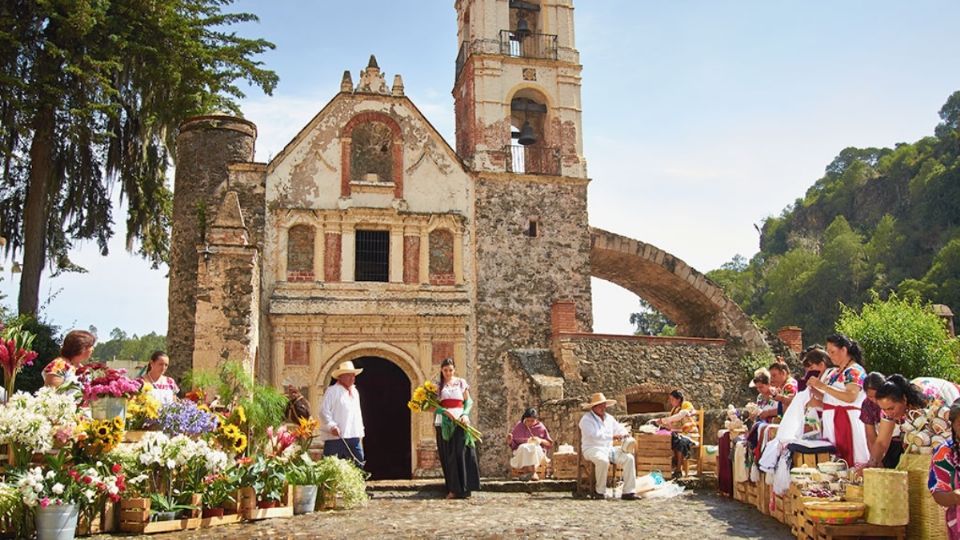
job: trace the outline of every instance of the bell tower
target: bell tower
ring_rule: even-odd
[[[457,57],[453,95],[455,100],[457,152],[472,170],[586,178],[581,129],[581,66],[575,45],[572,0],[457,0],[459,53]]]
[[[587,210],[587,172],[582,150],[579,54],[574,46],[573,0],[456,0],[459,46],[453,92],[455,102],[457,151],[475,180],[474,221],[475,230],[477,363],[466,371],[477,380],[478,419],[481,431],[495,433],[509,430],[526,405],[520,395],[504,390],[525,385],[511,366],[526,354],[549,358],[554,335],[550,312],[562,308],[565,324],[557,333],[591,332],[590,261],[591,241]],[[500,452],[486,452],[481,455],[481,471],[497,475],[507,466]]]

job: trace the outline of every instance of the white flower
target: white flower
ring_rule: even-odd
[[[58,482],[51,489],[51,490],[55,495],[59,495],[63,494],[65,487],[63,484]]]
[[[46,479],[49,480],[55,478],[56,475],[54,471],[53,470],[49,470],[45,476]]]

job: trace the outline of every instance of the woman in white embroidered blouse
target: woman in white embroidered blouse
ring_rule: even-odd
[[[480,489],[479,478],[479,471],[476,458],[475,441],[460,427],[453,420],[457,420],[469,424],[469,414],[473,403],[470,397],[468,384],[465,380],[455,376],[454,360],[447,358],[441,364],[441,371],[438,383],[438,396],[441,406],[437,409],[435,418],[438,452],[448,493],[446,498],[469,498],[472,491]]]
[[[169,357],[164,351],[155,351],[151,356],[145,372],[141,379],[144,382],[150,384],[152,388],[150,392],[151,396],[158,400],[163,406],[176,400],[179,392],[179,387],[173,379],[165,374],[169,365]]]

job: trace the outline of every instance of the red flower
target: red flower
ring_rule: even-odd
[[[69,469],[67,473],[72,479],[76,480],[78,476],[78,472],[74,469],[73,468]]]
[[[81,478],[81,482],[85,484],[91,484],[93,480],[89,475],[86,475]]]
[[[114,474],[119,474],[122,470],[122,465],[118,463],[115,463],[111,468],[111,472]]]

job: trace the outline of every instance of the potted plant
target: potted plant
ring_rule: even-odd
[[[176,497],[169,497],[160,493],[151,493],[149,496],[151,521],[168,521],[175,520],[179,512],[194,510],[197,508],[190,504],[181,503]]]
[[[150,383],[144,383],[138,393],[131,399],[127,400],[125,442],[138,442],[142,437],[145,431],[157,429],[157,421],[161,405],[159,401],[150,394],[151,387]]]
[[[328,486],[330,469],[321,469],[316,462],[311,459],[307,453],[303,453],[300,458],[289,465],[287,475],[288,482],[294,486],[294,514],[301,514],[313,512],[315,508],[318,491],[322,486]]]
[[[82,366],[78,369],[78,375],[83,381],[83,395],[85,403],[90,404],[93,419],[110,419],[118,416],[125,421],[127,399],[136,395],[141,389],[141,383],[127,377],[125,369],[112,369],[101,363],[95,363]]]
[[[350,508],[365,503],[368,499],[365,482],[368,475],[360,469],[350,460],[344,460],[334,456],[326,456],[317,463],[320,477],[325,479],[325,483],[320,486],[319,495],[322,501],[322,505],[324,509],[343,508]]]
[[[205,518],[216,517],[223,517],[227,512],[224,505],[236,503],[236,499],[237,479],[232,469],[228,471],[208,476],[205,480],[202,496],[203,508],[201,517]]]

